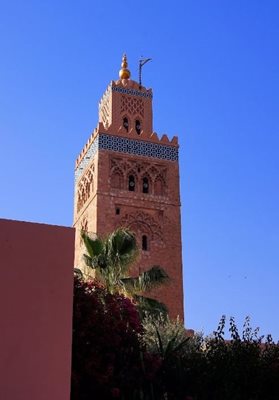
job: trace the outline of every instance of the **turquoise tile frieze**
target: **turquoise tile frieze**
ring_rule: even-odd
[[[112,151],[134,155],[157,158],[159,159],[171,161],[178,161],[178,149],[177,147],[156,143],[152,143],[134,139],[121,137],[110,135],[100,133],[95,139],[87,151],[81,162],[78,166],[75,172],[75,180],[77,181],[84,171],[89,163],[93,159],[95,155],[98,150],[105,150]]]
[[[147,142],[139,140],[109,135],[101,134],[99,137],[99,149],[103,149],[135,155],[158,158],[173,161],[178,161],[178,148],[171,146],[160,144]]]
[[[79,165],[78,166],[75,171],[75,181],[77,181],[82,174],[83,172],[86,168],[91,160],[93,160],[94,157],[98,149],[99,145],[99,136],[97,136],[90,146]]]
[[[148,92],[144,92],[133,89],[128,89],[115,86],[113,86],[111,87],[112,91],[114,91],[125,94],[142,97],[151,98],[153,97],[152,93]]]

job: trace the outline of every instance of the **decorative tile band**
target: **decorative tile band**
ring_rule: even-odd
[[[115,86],[111,86],[113,92],[114,91],[125,94],[137,96],[142,97],[151,98],[151,100],[153,96],[152,93],[148,92],[144,92],[138,91],[134,89],[127,89]]]
[[[154,143],[147,142],[134,139],[126,138],[104,134],[100,133],[91,145],[88,150],[75,172],[75,180],[79,180],[78,179],[89,163],[94,157],[98,149],[99,150],[106,150],[130,154],[167,160],[172,161],[178,161],[178,149],[177,147]]]
[[[121,152],[136,155],[151,157],[173,161],[178,161],[178,148],[176,147],[160,144],[147,142],[139,140],[115,136],[104,134],[99,134],[99,149],[104,149],[112,151]]]
[[[89,163],[94,157],[99,147],[99,136],[97,136],[90,146],[82,160],[78,166],[75,171],[75,182],[77,181],[84,171]]]

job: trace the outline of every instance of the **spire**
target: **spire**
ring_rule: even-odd
[[[119,75],[120,79],[129,79],[131,74],[130,73],[129,69],[127,69],[128,65],[127,61],[127,57],[125,53],[122,58],[122,62],[121,67],[122,67],[119,72]]]

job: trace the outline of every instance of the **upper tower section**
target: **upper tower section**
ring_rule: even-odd
[[[134,80],[130,79],[131,74],[128,68],[128,64],[126,55],[123,55],[121,67],[119,74],[119,80],[110,83],[99,104],[99,122],[103,124],[104,128],[110,132],[121,135],[125,134],[138,136],[142,138],[150,137],[153,131],[152,122],[153,118],[152,113],[152,89],[147,89]]]
[[[98,125],[89,138],[76,161],[75,174],[76,183],[82,177],[91,161],[100,150],[104,150],[164,160],[178,162],[178,140],[175,135],[170,141],[164,133],[160,139],[153,130],[152,98],[153,96],[151,89],[147,89],[139,83],[130,79],[131,74],[128,68],[128,63],[126,55],[124,55],[119,73],[120,80],[111,81],[101,99],[99,106],[99,118]]]

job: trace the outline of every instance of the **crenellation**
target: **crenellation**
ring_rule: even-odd
[[[149,137],[153,140],[151,141],[157,142],[161,141],[160,140],[156,132],[152,132],[151,136]]]
[[[77,168],[82,161],[82,160],[87,152],[91,145],[94,141],[98,133],[98,129],[96,127],[93,132],[91,134],[88,140],[81,151],[76,160],[75,164],[75,168]]]
[[[109,129],[104,129],[103,125],[99,124],[98,128],[96,128],[85,145],[77,159],[76,158],[75,168],[79,168],[78,167],[84,158],[88,150],[98,135],[100,135],[101,130],[99,129],[101,125],[103,131],[106,131],[106,135],[124,137],[128,139],[133,139],[139,141],[144,141],[166,145],[176,148],[179,148],[177,136],[174,136],[170,142],[169,137],[164,133],[160,139],[156,132],[152,132],[152,134],[148,136],[144,135],[139,135],[135,134],[132,129],[130,132],[126,132],[122,126],[119,127],[117,132],[112,131]]]
[[[171,144],[170,143],[168,136],[165,134],[163,134],[160,141],[161,141],[161,143],[167,144]]]

